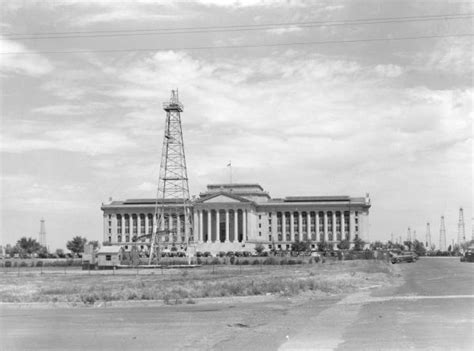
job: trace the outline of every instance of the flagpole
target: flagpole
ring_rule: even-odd
[[[230,176],[230,184],[232,184],[232,168],[231,161],[229,161],[228,168],[229,166]]]

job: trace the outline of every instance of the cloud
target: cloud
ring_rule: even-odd
[[[291,26],[293,27],[280,28],[268,29],[267,32],[273,34],[280,35],[284,34],[291,33],[299,32],[303,30],[301,27],[297,27]]]
[[[89,155],[112,154],[122,151],[126,149],[130,150],[136,148],[136,143],[122,132],[114,130],[107,130],[97,129],[92,125],[80,122],[71,123],[66,127],[56,122],[54,124],[46,123],[29,123],[29,132],[25,133],[21,126],[13,127],[9,128],[8,132],[4,132],[0,142],[2,152],[18,153],[42,150],[57,150],[84,153]]]
[[[23,74],[36,77],[50,73],[54,68],[50,61],[41,55],[34,52],[34,51],[27,49],[24,45],[7,39],[0,35],[0,51],[2,55],[0,62],[0,71],[4,74],[10,74],[12,73]]]
[[[402,68],[400,66],[392,64],[386,64],[384,65],[380,64],[375,66],[375,70],[381,77],[394,78],[399,77],[403,72]]]

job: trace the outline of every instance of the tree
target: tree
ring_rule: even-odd
[[[95,250],[99,248],[100,248],[100,244],[99,241],[95,240],[93,241],[89,241],[89,245],[92,245],[93,246],[93,250]]]
[[[57,249],[56,252],[55,252],[59,259],[60,258],[64,258],[66,257],[63,249]]]
[[[405,241],[403,242],[404,246],[408,247],[408,251],[412,251],[413,243],[410,241]]]
[[[413,243],[413,251],[419,256],[424,256],[426,253],[426,249],[423,244],[424,243],[417,241],[419,240],[415,240]]]
[[[264,250],[264,246],[263,245],[259,243],[259,245],[258,243],[255,247],[255,250],[258,255],[261,255]]]
[[[294,251],[297,252],[297,253],[310,251],[311,245],[312,244],[308,241],[303,241],[295,240],[297,241],[293,242],[291,247],[293,252]]]
[[[87,241],[87,239],[79,236],[75,236],[72,240],[67,242],[66,246],[68,250],[70,250],[73,254],[74,255],[80,255],[78,254],[84,252],[84,246]]]
[[[332,244],[325,241],[322,241],[317,243],[318,251],[322,252],[327,251],[331,251],[333,249],[333,245]]]
[[[361,251],[363,248],[365,244],[365,243],[357,234],[354,239],[354,250],[357,251]]]
[[[346,239],[344,239],[337,244],[338,249],[342,250],[346,250],[350,248],[350,241]]]
[[[41,250],[41,245],[35,240],[36,239],[23,237],[17,241],[16,245],[20,254],[20,255],[24,257],[38,252]]]

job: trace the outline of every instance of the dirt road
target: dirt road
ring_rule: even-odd
[[[53,308],[2,308],[0,315],[1,350],[82,350],[86,349],[97,350],[207,350],[287,350],[316,349],[345,350],[390,349],[472,349],[474,344],[473,331],[473,306],[474,266],[448,258],[425,258],[413,264],[401,264],[398,268],[405,281],[399,286],[386,289],[365,289],[353,294],[342,296],[259,297],[216,300],[189,305],[163,306],[156,305],[144,306],[133,304],[127,307]]]

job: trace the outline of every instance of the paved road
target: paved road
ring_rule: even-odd
[[[424,258],[413,264],[396,265],[404,279],[404,284],[384,290],[366,290],[346,296],[305,299],[301,298],[283,299],[271,299],[259,298],[243,303],[238,300],[190,305],[146,307],[136,306],[123,308],[31,309],[18,309],[4,308],[0,309],[0,350],[85,350],[157,350],[200,350],[204,349],[223,350],[298,350],[305,349],[356,350],[405,349],[454,350],[472,350],[474,346],[474,264],[460,263],[458,259],[446,258]]]

